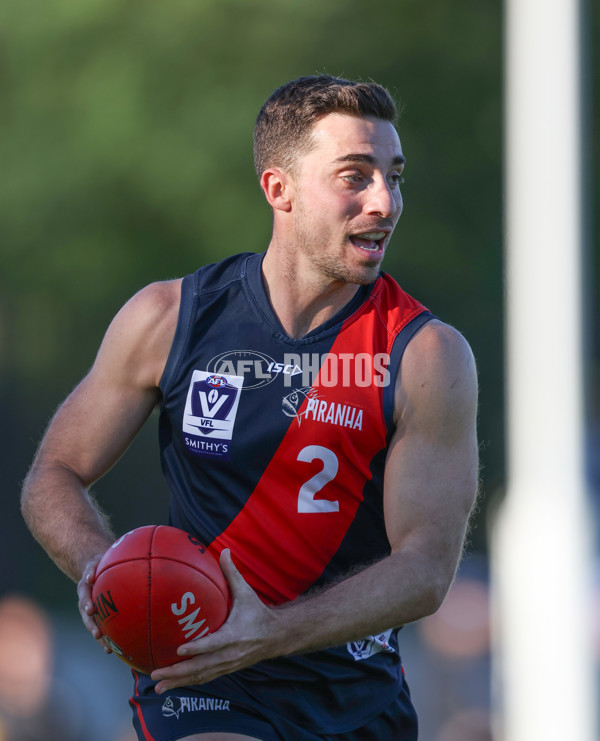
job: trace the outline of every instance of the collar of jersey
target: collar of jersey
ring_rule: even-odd
[[[371,293],[377,281],[368,285],[361,286],[353,298],[338,312],[327,321],[300,338],[291,338],[285,332],[271,305],[266,292],[262,276],[262,262],[266,253],[259,253],[248,256],[246,267],[246,277],[248,289],[258,308],[273,329],[277,338],[292,343],[299,343],[307,341],[313,341],[317,338],[321,338],[323,334],[338,327],[360,307]]]

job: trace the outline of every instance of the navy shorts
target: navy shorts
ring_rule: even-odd
[[[359,728],[342,733],[322,734],[307,730],[293,721],[273,711],[267,703],[260,704],[245,692],[242,684],[229,674],[206,684],[174,689],[157,696],[154,690],[155,683],[147,676],[133,672],[135,681],[134,693],[130,701],[133,712],[133,723],[140,741],[174,741],[196,733],[225,732],[244,734],[265,741],[417,741],[418,731],[416,714],[412,706],[402,694],[378,715]]]

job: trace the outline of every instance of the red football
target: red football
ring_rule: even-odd
[[[98,565],[92,592],[96,621],[113,652],[132,667],[148,674],[155,669],[184,660],[175,653],[178,646],[216,631],[225,622],[230,606],[230,595],[227,582],[216,559],[196,538],[181,530],[168,526],[143,526],[124,535],[111,546]]]

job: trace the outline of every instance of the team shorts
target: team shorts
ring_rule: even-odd
[[[159,695],[154,692],[155,683],[147,676],[134,673],[135,687],[130,703],[133,711],[133,724],[140,741],[174,741],[196,733],[226,732],[250,735],[261,741],[417,741],[418,731],[417,716],[410,702],[403,693],[378,715],[359,728],[342,733],[319,733],[305,729],[292,720],[277,713],[266,703],[260,704],[244,690],[243,685],[229,674],[206,684],[174,689]]]

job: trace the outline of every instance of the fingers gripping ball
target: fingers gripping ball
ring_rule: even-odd
[[[132,667],[148,674],[154,670],[184,660],[175,653],[178,646],[216,631],[225,622],[230,606],[230,594],[228,585],[216,559],[196,538],[177,528],[159,525],[141,527],[126,534],[111,546],[98,565],[92,595],[95,610],[94,617],[105,638],[115,654]]]

